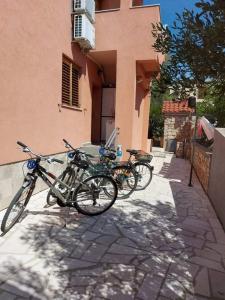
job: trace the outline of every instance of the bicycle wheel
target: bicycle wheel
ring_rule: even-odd
[[[136,190],[144,190],[150,183],[152,179],[152,170],[151,166],[150,166],[146,163],[139,162],[135,162],[133,166],[134,169],[137,174],[138,178],[137,187],[136,185]]]
[[[118,190],[115,181],[111,177],[104,175],[97,175],[88,178],[83,181],[76,189],[73,196],[73,203],[76,209],[81,213],[85,215],[93,216],[101,214],[108,210],[114,203],[117,197]],[[105,192],[107,189],[107,193]]]
[[[125,199],[129,197],[135,190],[137,186],[138,181],[138,177],[135,171],[135,170],[128,166],[117,166],[112,169],[112,175],[117,185],[118,189],[118,194],[117,199]]]
[[[30,185],[26,187],[21,187],[20,189],[15,196],[7,209],[2,221],[1,227],[1,231],[5,234],[7,232],[14,226],[21,216],[31,196],[34,189],[34,185]]]
[[[57,178],[60,180],[64,183],[70,186],[73,182],[75,174],[74,175],[74,170],[71,168],[67,168],[67,169],[63,171],[63,173]],[[60,206],[66,206],[62,202],[54,193],[51,188],[50,189],[47,195],[46,201],[49,206],[51,206],[57,203]],[[67,191],[67,188],[61,184],[56,180],[53,184],[53,185],[62,195],[66,195]]]

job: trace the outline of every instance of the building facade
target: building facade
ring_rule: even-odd
[[[61,155],[65,150],[62,139],[66,137],[76,148],[86,142],[98,143],[104,142],[115,127],[120,127],[119,143],[126,149],[132,147],[147,150],[148,144],[147,138],[149,111],[149,84],[152,76],[159,71],[159,65],[163,58],[160,54],[155,53],[152,47],[154,41],[151,32],[151,24],[160,21],[160,10],[159,5],[143,6],[143,2],[126,0],[117,1],[96,1],[95,27],[95,48],[89,51],[83,49],[72,39],[73,19],[71,0],[20,0],[16,1],[2,0],[0,4],[0,100],[0,138],[1,142],[0,159],[0,208],[5,207],[16,189],[21,163],[27,157],[16,147],[16,141],[20,140],[29,145],[37,152],[46,155]]]

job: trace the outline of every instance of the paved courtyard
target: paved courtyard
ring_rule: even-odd
[[[69,299],[112,299],[121,300],[138,299],[160,300],[177,299],[197,300],[210,299],[225,299],[225,235],[212,207],[195,177],[193,189],[187,186],[190,165],[185,160],[177,159],[168,153],[165,157],[154,157],[153,164],[155,168],[155,174],[152,182],[148,189],[142,192],[136,192],[130,199],[117,201],[115,205],[104,215],[92,218],[83,216],[70,209],[63,209],[56,206],[49,208],[45,204],[46,192],[35,195],[29,205],[22,221],[13,228],[6,236],[0,237],[0,299],[6,300],[39,299]]]

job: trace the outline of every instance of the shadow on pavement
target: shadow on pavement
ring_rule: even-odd
[[[38,299],[147,299],[153,300],[180,299],[210,299],[212,291],[203,286],[202,279],[209,278],[211,270],[206,269],[207,273],[205,278],[205,265],[194,259],[204,248],[205,244],[215,237],[210,235],[211,230],[203,216],[212,211],[208,208],[204,215],[204,200],[202,196],[201,187],[197,186],[194,191],[186,186],[186,175],[179,171],[180,166],[173,159],[170,165],[165,164],[159,173],[159,176],[155,176],[151,185],[147,191],[137,193],[130,199],[118,202],[107,212],[100,216],[92,218],[77,214],[74,210],[51,207],[44,211],[40,208],[28,212],[23,221],[1,246],[0,252],[1,256],[7,253],[5,257],[0,259],[1,266],[0,279],[0,298],[7,289],[12,295],[20,295],[21,290],[26,294],[23,298]],[[225,299],[221,294],[219,299]],[[216,294],[213,299],[218,299]]]

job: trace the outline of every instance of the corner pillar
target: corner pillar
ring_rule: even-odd
[[[122,144],[124,156],[122,157],[127,158],[126,149],[128,148],[132,148],[132,144],[133,122],[134,117],[133,116],[135,108],[136,84],[136,62],[131,56],[130,58],[129,53],[126,55],[118,54],[117,61],[117,73],[116,94],[115,117],[115,126],[120,128],[120,134],[118,138],[118,144]]]

